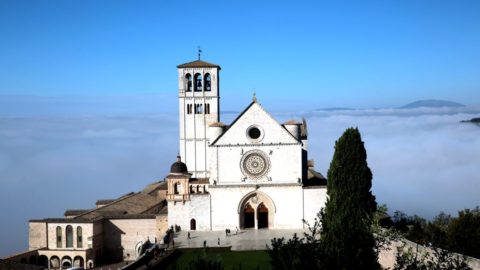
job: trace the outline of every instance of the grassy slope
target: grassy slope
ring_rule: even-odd
[[[208,250],[206,254],[208,258],[221,261],[226,270],[234,269],[239,270],[239,269],[243,270],[254,269],[264,270],[271,269],[270,264],[270,257],[266,251],[237,251],[219,250],[211,249],[213,250]],[[189,262],[194,260],[198,257],[203,255],[203,249],[197,249],[195,250],[188,250],[182,251],[182,255],[167,269],[176,269],[180,270],[189,269]]]

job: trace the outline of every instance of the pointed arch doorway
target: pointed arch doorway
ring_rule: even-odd
[[[263,192],[256,190],[245,195],[240,201],[238,206],[239,222],[239,227],[243,229],[253,229],[274,228],[274,218],[276,210],[275,205],[273,201],[268,195]]]

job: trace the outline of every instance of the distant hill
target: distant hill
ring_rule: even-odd
[[[460,122],[465,123],[469,122],[472,123],[480,124],[480,118],[473,118],[469,120],[463,120]]]
[[[406,109],[410,109],[424,107],[436,108],[441,107],[465,107],[465,105],[456,102],[441,100],[435,100],[431,99],[433,100],[421,100],[410,103],[399,108]]]
[[[315,109],[318,111],[346,111],[344,110],[350,111],[355,110],[357,110],[353,108],[339,107],[332,107],[330,108],[325,108]]]

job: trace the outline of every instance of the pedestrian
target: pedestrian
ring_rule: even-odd
[[[217,241],[219,247],[220,245],[220,238],[218,238],[218,243]]]
[[[225,230],[226,236],[228,236],[228,229]]]
[[[191,239],[190,234],[190,232],[188,232],[187,235],[188,239]]]
[[[172,238],[172,248],[175,248],[175,242]]]
[[[203,243],[205,249],[207,246],[206,241],[205,239]]]

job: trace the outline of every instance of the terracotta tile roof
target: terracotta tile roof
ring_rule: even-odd
[[[196,184],[209,184],[209,178],[191,178],[189,181],[189,183]]]
[[[157,190],[165,190],[168,188],[167,183],[168,182],[163,181],[160,181],[150,184],[143,189],[142,192],[147,194],[151,194],[153,192]]]
[[[293,119],[289,120],[282,124],[285,125],[298,125],[302,124],[297,121]]]
[[[213,123],[212,123],[208,126],[211,127],[225,127],[226,125],[224,123],[220,122],[215,122]]]
[[[197,60],[195,61],[194,61],[182,64],[177,66],[177,68],[193,68],[210,67],[215,67],[220,69],[220,66],[215,64],[209,63],[201,60]]]
[[[312,168],[309,168],[307,174],[307,179],[303,181],[303,185],[304,187],[317,186],[326,186],[327,184],[327,180],[321,173],[317,172]]]
[[[115,201],[115,199],[103,199],[101,200],[97,200],[96,205],[104,205],[109,204]]]
[[[64,216],[76,216],[87,212],[93,210],[91,209],[67,209],[64,214]]]
[[[76,217],[74,218],[53,218],[37,219],[29,220],[29,222],[40,222],[59,223],[90,223],[93,221],[91,220],[86,219],[82,218],[78,218]]]
[[[105,216],[113,216],[126,215],[141,214],[156,205],[162,202],[162,200],[154,196],[141,192],[127,195],[111,203],[88,212],[80,215],[76,217],[79,218],[93,220]]]

